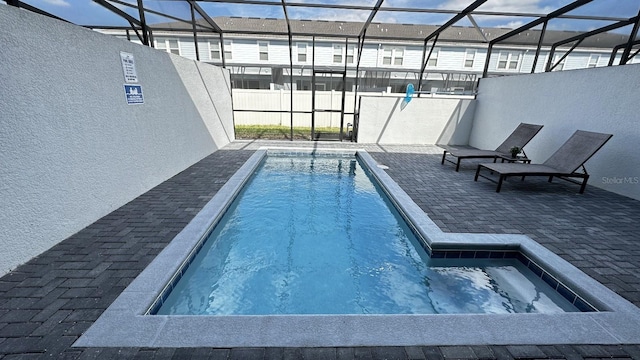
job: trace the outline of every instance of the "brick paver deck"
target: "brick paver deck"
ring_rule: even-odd
[[[457,232],[520,233],[531,237],[636,305],[640,307],[640,202],[589,186],[585,194],[579,196],[577,186],[559,181],[549,184],[544,180],[508,181],[500,194],[495,194],[495,184],[483,180],[473,183],[474,161],[464,162],[458,174],[449,166],[441,164],[437,148],[426,146],[369,146],[340,143],[243,142],[238,141],[213,154],[167,181],[106,216],[0,279],[0,359],[46,358],[227,359],[472,359],[550,358],[557,359],[608,358],[640,358],[640,345],[587,345],[394,347],[331,348],[234,348],[230,349],[176,348],[71,348],[72,344],[189,221],[253,152],[260,145],[343,147],[365,147],[379,163],[389,166],[388,173],[444,231]],[[640,186],[636,183],[619,186]],[[602,179],[590,179],[594,183]]]

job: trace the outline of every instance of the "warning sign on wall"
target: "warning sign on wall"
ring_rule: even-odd
[[[121,61],[124,74],[124,78],[126,83],[137,83],[138,81],[137,74],[135,66],[135,60],[133,54],[128,53],[124,52],[120,52]]]
[[[125,94],[126,100],[128,105],[139,104],[144,104],[144,100],[143,96],[142,87],[141,85],[132,85],[124,84]]]

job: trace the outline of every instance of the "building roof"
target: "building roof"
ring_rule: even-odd
[[[267,35],[288,35],[287,23],[284,19],[243,17],[216,17],[212,19],[220,28],[224,34],[248,34],[260,37]],[[290,20],[292,36],[343,37],[357,38],[364,26],[365,22],[330,21],[316,20]],[[437,25],[400,24],[394,23],[378,23],[372,22],[367,29],[366,39],[374,39],[380,41],[422,41],[441,27]],[[486,43],[514,30],[507,28],[481,28],[482,33],[474,27],[451,26],[442,31],[439,36],[438,42]],[[612,48],[628,41],[628,35],[609,32],[605,32],[588,37],[581,43],[581,47],[600,48]],[[505,45],[537,46],[542,30],[526,30],[499,43]],[[557,42],[580,35],[585,33],[578,31],[569,31],[547,30],[544,37],[543,46],[550,46]],[[177,31],[192,31],[192,25],[187,23],[173,22],[150,25],[152,29],[157,29]],[[197,20],[200,29],[208,27],[206,20]]]

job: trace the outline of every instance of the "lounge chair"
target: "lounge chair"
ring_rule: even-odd
[[[456,165],[455,171],[459,172],[460,163],[462,159],[477,158],[493,158],[494,162],[501,156],[506,156],[510,153],[510,149],[515,146],[519,147],[521,149],[540,131],[543,126],[531,124],[521,123],[507,138],[500,146],[494,150],[485,150],[469,147],[462,148],[443,146],[441,147],[445,148],[441,163],[444,164],[445,160]],[[457,158],[457,161],[452,161],[446,158],[447,153]]]
[[[548,182],[551,182],[554,176],[581,185],[579,193],[583,193],[585,189],[589,176],[584,165],[613,135],[593,132],[578,130],[552,155],[543,164],[505,163],[483,163],[478,165],[474,181],[477,181],[479,176],[494,181],[496,180],[480,174],[482,168],[499,174],[496,192],[500,192],[501,187],[504,179],[511,176],[521,176],[523,181],[526,176],[549,176]],[[573,180],[570,178],[580,178],[582,181]],[[575,172],[580,168],[582,168],[582,172]]]

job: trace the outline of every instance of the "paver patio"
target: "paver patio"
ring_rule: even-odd
[[[282,358],[329,359],[371,358],[375,359],[472,358],[499,359],[522,358],[640,358],[640,345],[585,345],[397,347],[335,348],[238,348],[230,349],[160,348],[72,348],[73,343],[188,222],[259,146],[365,148],[380,163],[389,167],[387,172],[445,232],[519,233],[526,234],[636,305],[640,307],[640,250],[638,246],[640,225],[640,202],[589,185],[584,195],[578,194],[576,185],[559,181],[549,184],[545,179],[509,180],[499,194],[495,193],[495,184],[485,181],[474,182],[475,161],[464,162],[458,174],[452,166],[440,165],[441,151],[433,146],[382,146],[342,143],[236,141],[101,219],[0,279],[0,359],[29,358],[127,358],[278,359]],[[590,183],[594,184],[603,179],[591,178]],[[640,184],[622,184],[619,186],[640,186]]]

